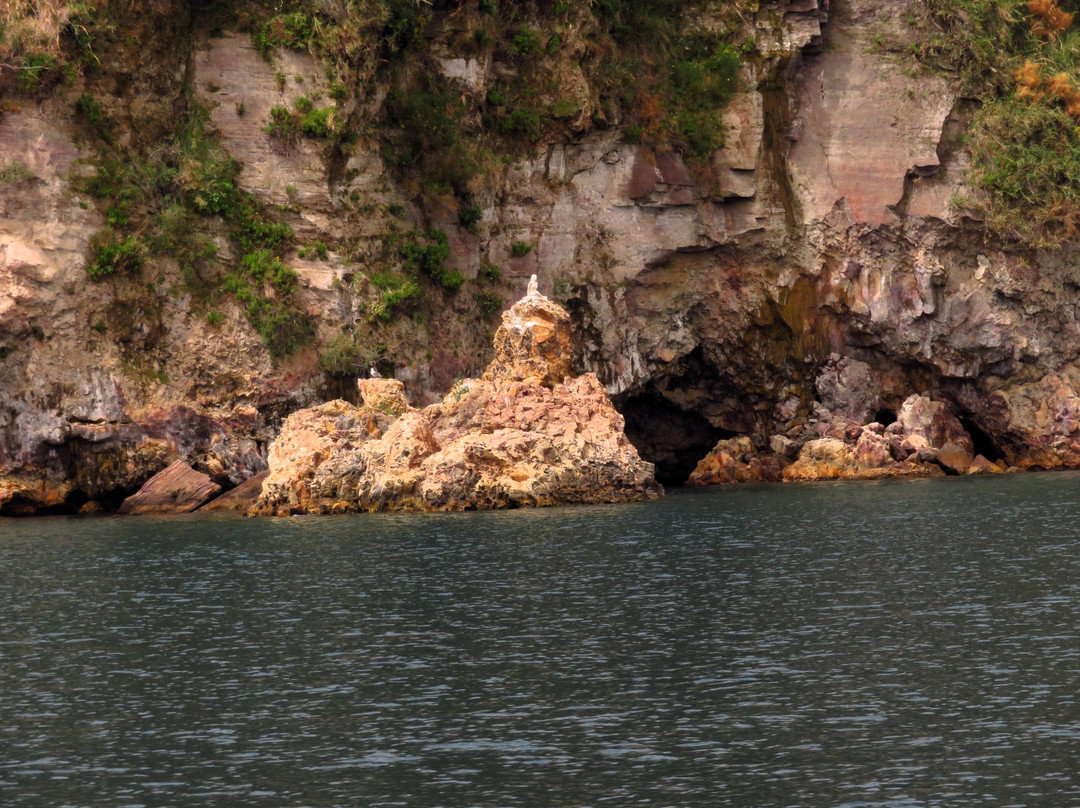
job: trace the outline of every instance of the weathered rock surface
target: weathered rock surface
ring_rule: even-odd
[[[974,453],[972,438],[944,403],[919,394],[910,395],[903,404],[895,422],[886,427],[876,422],[860,423],[857,418],[868,418],[873,406],[867,404],[866,369],[857,363],[839,362],[839,367],[825,372],[819,382],[822,398],[837,407],[836,413],[818,404],[812,422],[793,438],[775,434],[770,441],[769,451],[758,452],[749,437],[721,440],[699,464],[687,484],[706,485],[779,479],[794,481],[833,479],[870,479],[935,476],[953,474],[1002,472],[1004,468]]]
[[[0,511],[8,515],[32,514],[40,510],[56,507],[64,503],[70,492],[70,486],[64,481],[58,481],[45,471],[24,468],[15,473],[0,466]]]
[[[196,471],[182,460],[177,460],[147,481],[137,493],[125,499],[118,513],[132,515],[182,513],[194,511],[221,491],[221,487],[207,475]]]
[[[687,485],[696,486],[721,485],[740,483],[774,482],[782,479],[782,460],[774,456],[759,455],[750,439],[746,436],[720,441],[707,456],[699,462],[687,481]]]
[[[232,489],[211,500],[198,508],[200,513],[242,513],[254,505],[261,493],[263,483],[269,475],[269,470],[259,473]]]
[[[623,421],[593,373],[569,378],[570,319],[565,311],[540,294],[530,294],[505,313],[495,338],[496,356],[481,378],[459,381],[443,402],[419,410],[408,407],[399,382],[373,378],[360,382],[364,403],[358,408],[339,400],[292,414],[269,451],[270,472],[252,513],[265,515],[388,510],[455,510],[637,500],[661,495],[651,465],[642,461],[623,433]]]
[[[824,438],[812,440],[805,444],[796,461],[784,469],[783,478],[787,481],[798,481],[840,479],[882,479],[886,478],[944,476],[945,472],[938,465],[914,460],[896,461],[889,455],[887,446],[863,433],[855,446],[835,438]]]

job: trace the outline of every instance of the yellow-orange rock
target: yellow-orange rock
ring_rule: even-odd
[[[750,438],[744,436],[736,438],[721,440],[697,465],[685,483],[692,486],[725,485],[739,483],[779,481],[782,477],[780,462],[775,455],[758,456]]]
[[[809,441],[803,447],[796,461],[784,469],[783,478],[788,481],[799,481],[837,479],[878,479],[900,477],[921,477],[944,476],[944,472],[939,465],[911,460],[896,463],[884,452],[872,445],[872,440],[864,437],[874,434],[864,431],[855,447],[850,446],[843,441],[835,438],[825,438]]]
[[[403,383],[395,379],[370,378],[359,380],[358,385],[365,406],[388,415],[398,416],[410,410]]]
[[[643,461],[624,435],[624,423],[598,379],[591,373],[570,379],[571,339],[569,315],[560,307],[534,291],[505,313],[496,337],[496,357],[481,378],[459,381],[442,402],[420,410],[409,408],[397,381],[374,379],[360,383],[365,405],[357,408],[339,400],[290,415],[269,452],[270,473],[252,514],[271,515],[395,510],[434,511],[641,500],[662,495],[651,464]]]
[[[571,374],[571,361],[573,356],[571,327],[569,315],[562,307],[542,295],[533,292],[502,314],[501,324],[494,337],[496,356],[483,375],[485,382],[500,378],[551,386],[558,384]]]
[[[46,472],[23,468],[17,472],[0,467],[0,514],[9,515],[27,515],[63,504],[71,490],[70,484],[65,481],[57,480]]]
[[[355,490],[360,471],[351,461],[357,449],[367,442],[381,437],[397,416],[366,406],[356,407],[341,399],[295,412],[287,418],[277,439],[271,444],[268,454],[269,473],[263,482],[259,498],[249,513],[266,514],[284,514],[326,510]],[[379,394],[381,386],[395,384],[394,380],[367,380],[367,392],[377,401],[387,400]]]
[[[971,475],[976,474],[1000,474],[1005,472],[999,465],[992,462],[982,455],[978,454],[966,469],[965,474]]]

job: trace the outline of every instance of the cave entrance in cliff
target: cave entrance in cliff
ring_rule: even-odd
[[[650,391],[624,400],[617,405],[626,422],[626,435],[643,459],[654,464],[656,479],[664,486],[679,486],[684,484],[700,460],[707,455],[719,440],[735,437],[736,433],[714,427],[699,413],[681,409],[656,392]]]
[[[356,407],[361,403],[361,399],[357,382],[363,377],[359,374],[347,373],[328,373],[323,384],[316,393],[324,400],[342,399]]]
[[[995,463],[1003,458],[1003,454],[994,439],[978,426],[969,416],[961,415],[958,419],[961,425],[971,438],[975,455],[982,455],[988,460]]]

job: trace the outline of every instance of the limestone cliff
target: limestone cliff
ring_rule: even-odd
[[[963,138],[977,105],[953,74],[923,70],[902,46],[933,26],[919,0],[789,0],[702,5],[693,29],[741,38],[738,91],[723,104],[724,142],[701,160],[660,122],[649,140],[649,98],[639,94],[632,125],[598,83],[619,61],[584,5],[544,17],[542,2],[505,25],[513,46],[490,42],[494,3],[436,2],[430,17],[392,34],[414,51],[350,50],[341,25],[332,52],[307,46],[285,17],[276,36],[240,15],[218,19],[213,5],[159,0],[127,4],[78,71],[37,69],[0,85],[0,513],[79,507],[89,499],[111,507],[179,458],[228,488],[260,473],[284,417],[301,407],[351,392],[372,365],[402,381],[414,405],[428,404],[489,364],[495,314],[537,273],[541,288],[567,307],[582,338],[580,369],[594,373],[626,419],[627,433],[663,481],[682,482],[717,441],[745,437],[761,457],[790,460],[838,419],[887,427],[913,393],[943,404],[984,458],[1017,467],[1080,466],[1080,349],[1074,245],[1037,249],[1001,239],[953,202],[966,192]],[[474,153],[429,120],[445,148],[408,139],[423,128],[425,103],[464,109],[460,121],[503,133]],[[531,97],[547,111],[538,122],[503,98],[524,73],[538,81]],[[418,72],[408,53],[421,53],[435,83],[416,96],[395,95],[394,82]],[[317,3],[328,21],[352,4]],[[470,160],[479,166],[470,179],[453,172]],[[81,45],[76,27],[66,29],[70,49]]]

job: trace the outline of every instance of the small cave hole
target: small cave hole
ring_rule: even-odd
[[[656,480],[666,486],[680,486],[684,484],[700,460],[708,454],[719,440],[734,437],[738,434],[715,427],[698,412],[681,410],[657,393],[646,393],[625,400],[618,407],[625,420],[626,435],[643,459],[654,464]]]
[[[992,463],[1003,459],[1003,454],[994,439],[977,425],[969,416],[960,416],[958,419],[961,425],[972,439],[974,454],[983,456]]]
[[[881,408],[883,409],[878,409],[874,415],[874,421],[886,427],[896,422],[897,420],[897,415],[895,411],[887,408]]]
[[[361,403],[361,399],[357,383],[361,376],[353,373],[327,373],[323,385],[322,384],[316,394],[324,400],[342,399],[356,407]]]

